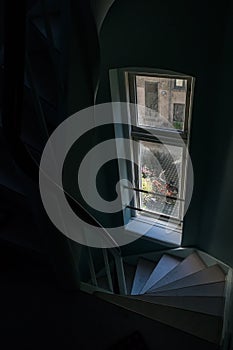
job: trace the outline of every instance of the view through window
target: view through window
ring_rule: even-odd
[[[184,130],[185,108],[186,104],[187,88],[187,81],[185,80],[171,78],[148,76],[136,76],[136,99],[139,106],[138,111],[138,124],[142,126],[146,126],[167,128],[171,128],[171,125],[179,130]]]

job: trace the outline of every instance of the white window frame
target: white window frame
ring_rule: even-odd
[[[122,68],[118,69],[111,69],[109,73],[110,75],[110,82],[112,102],[129,102],[134,103],[131,95],[130,88],[131,80],[137,75],[148,76],[158,76],[176,79],[186,79],[188,84],[187,90],[186,113],[184,131],[176,131],[182,138],[188,148],[189,148],[190,136],[191,114],[194,83],[195,79],[188,75],[169,71],[146,68]],[[145,224],[153,222],[154,226],[154,230],[150,230],[148,236],[154,239],[165,242],[174,243],[180,245],[181,239],[182,224],[178,228],[177,223],[174,225],[169,221],[169,230],[167,230],[167,226],[161,218],[156,219],[155,215],[145,215],[138,217],[132,209],[125,211],[124,218],[124,224],[134,228],[134,232],[136,232],[138,227],[142,227],[143,223]],[[174,130],[160,130],[156,130],[161,133],[161,136],[166,138],[170,133],[174,137]],[[121,123],[121,114],[119,110],[115,113],[113,113],[114,123]],[[185,164],[183,185],[185,186],[187,170],[187,164]],[[119,168],[119,174],[125,174],[125,169]],[[129,125],[133,115],[129,113],[128,118]],[[133,131],[128,129],[129,137],[133,136]],[[115,130],[115,133],[119,133],[119,130]],[[134,98],[135,96],[135,90],[134,92]],[[139,233],[141,233],[139,229]]]

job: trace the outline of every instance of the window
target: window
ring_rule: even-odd
[[[129,114],[129,121],[133,122],[129,132],[129,137],[134,140],[133,155],[134,165],[131,170],[130,178],[133,182],[134,199],[132,205],[128,206],[131,210],[131,215],[139,217],[146,217],[147,216],[171,223],[174,222],[181,230],[183,222],[187,166],[187,149],[189,141],[191,101],[194,80],[192,77],[175,73],[166,72],[160,73],[153,72],[131,71],[130,69],[124,71],[124,80],[126,101],[130,103]]]
[[[144,88],[145,94],[145,104],[147,108],[152,110],[153,111],[158,112],[158,82],[151,82],[145,81],[145,90]]]
[[[174,82],[174,88],[184,88],[185,86],[185,80],[181,79],[175,79]]]
[[[185,104],[179,103],[174,103],[173,106],[173,125],[176,129],[181,130],[185,129],[184,128],[185,114]]]

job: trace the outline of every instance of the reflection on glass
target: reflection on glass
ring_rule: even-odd
[[[168,216],[172,216],[178,218],[180,218],[181,202],[175,199],[182,197],[181,183],[182,169],[182,156],[183,152],[182,147],[176,146],[166,145],[150,142],[140,141],[140,164],[139,168],[140,174],[139,187],[149,193],[140,193],[140,207],[145,210]]]
[[[184,130],[184,125],[187,90],[187,80],[183,79],[174,79],[165,77],[145,76],[136,75],[136,86],[138,123],[139,126],[157,127],[162,128],[171,129]]]

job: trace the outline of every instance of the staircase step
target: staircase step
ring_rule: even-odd
[[[169,306],[181,309],[198,312],[222,317],[224,312],[225,297],[218,297],[196,296],[162,296],[144,295],[138,296],[131,296],[131,298],[140,300],[151,303]]]
[[[219,344],[221,337],[222,328],[223,322],[222,317],[215,316],[176,308],[168,306],[154,304],[138,300],[133,299],[130,297],[97,292],[96,295],[101,298],[107,301],[131,311],[145,316],[170,326],[174,328],[179,329],[185,332],[206,340],[215,344]]]
[[[206,266],[206,265],[196,252],[194,252],[186,258],[178,265],[161,279],[154,284],[152,288],[158,288],[160,287],[181,279],[192,274],[202,270],[207,267]]]
[[[126,283],[127,294],[130,294],[132,289],[134,278],[136,270],[135,266],[125,263],[124,264],[124,268]]]
[[[138,261],[138,262],[134,278],[131,294],[134,295],[138,294],[147,281],[150,276],[156,265],[156,263],[152,262],[152,261],[141,258]]]
[[[218,282],[222,282],[225,281],[225,274],[218,264],[211,266],[200,271],[173,282],[158,288],[153,288],[153,287],[146,293],[150,293],[153,291],[159,292],[160,291],[169,290],[188,287]]]
[[[219,282],[215,283],[212,283],[195,286],[186,287],[177,289],[167,290],[164,291],[145,294],[143,295],[160,296],[201,296],[218,297],[222,297],[224,296],[225,286],[225,282]]]
[[[176,266],[181,263],[182,259],[168,254],[164,254],[151,274],[148,280],[140,292],[142,294],[144,293],[154,285],[161,279],[171,271],[173,271]]]

